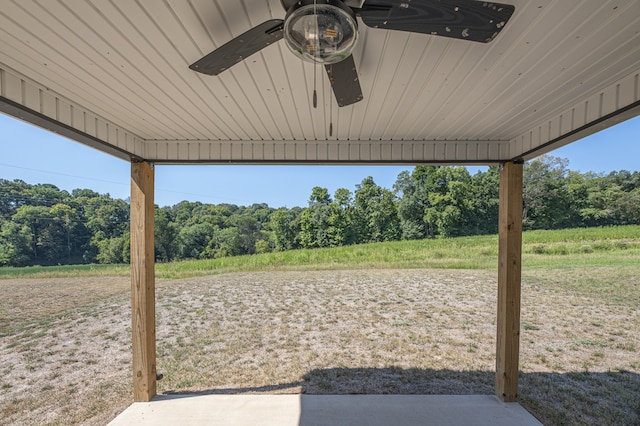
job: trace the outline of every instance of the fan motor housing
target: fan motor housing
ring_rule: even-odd
[[[281,4],[282,4],[287,13],[285,17],[285,21],[294,11],[304,6],[313,5],[314,3],[318,5],[328,5],[340,8],[342,10],[352,16],[355,22],[356,15],[352,8],[344,4],[344,2],[339,0],[281,0]]]
[[[342,0],[343,3],[347,6],[353,8],[361,8],[362,6],[365,2],[365,0]],[[293,6],[293,5],[299,1],[300,0],[281,0],[281,3],[286,12],[287,11]],[[319,0],[317,4],[320,4]]]
[[[284,38],[287,45],[294,54],[304,60],[309,62],[325,64],[334,64],[342,61],[350,56],[356,42],[358,34],[358,28],[356,16],[353,10],[341,1],[335,0],[300,0],[288,9],[284,22]]]

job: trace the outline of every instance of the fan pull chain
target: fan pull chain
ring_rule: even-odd
[[[317,108],[317,101],[318,103],[317,94],[316,85],[315,68],[315,64],[314,66],[314,80],[313,99],[313,106],[316,110]]]
[[[318,98],[317,95],[317,63],[314,62],[314,66],[313,85],[313,107],[317,109]]]
[[[317,109],[318,100],[317,97],[317,60],[314,60],[314,71],[313,82],[314,86],[313,91],[313,105],[314,109]],[[314,0],[314,14],[316,30],[316,38],[318,33],[317,14],[317,0]],[[319,47],[316,40],[315,50],[317,55],[317,50]]]
[[[329,136],[332,137],[333,135],[333,98],[330,94],[330,115],[329,132]],[[333,73],[333,65],[331,65],[330,68],[330,90],[333,91],[334,78]]]

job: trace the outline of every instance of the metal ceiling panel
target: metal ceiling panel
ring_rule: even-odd
[[[339,109],[323,67],[301,62],[279,41],[215,77],[190,71],[189,65],[236,36],[269,19],[283,19],[285,14],[278,0],[140,0],[123,2],[114,0],[3,0],[0,10],[0,110],[55,130],[111,153],[160,162],[401,163],[491,163],[535,155],[639,113],[640,37],[640,4],[635,0],[511,0],[516,9],[511,21],[493,42],[485,44],[428,35],[373,29],[360,24],[358,44],[353,54],[365,100]],[[318,90],[319,108],[312,108],[313,87]]]

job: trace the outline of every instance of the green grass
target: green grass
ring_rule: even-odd
[[[273,270],[299,270],[389,268],[491,269],[497,268],[498,239],[496,235],[366,244],[334,248],[296,250],[255,255],[203,260],[194,260],[156,264],[156,274],[157,278],[178,278],[230,272]],[[640,261],[640,226],[624,226],[620,227],[587,228],[552,231],[531,231],[523,233],[523,266],[527,268],[597,266],[619,266],[632,265]],[[130,274],[128,265],[79,265],[67,266],[12,268],[0,268],[0,278],[32,278],[85,276],[122,276]]]
[[[0,267],[0,279],[19,278],[44,278],[100,276],[125,276],[130,274],[129,265],[122,265],[92,264],[90,265],[71,265],[49,266],[7,267]]]

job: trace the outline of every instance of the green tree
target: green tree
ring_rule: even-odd
[[[212,224],[206,222],[204,223],[196,223],[191,225],[187,225],[179,229],[179,234],[178,236],[180,257],[184,259],[196,259],[205,257],[205,251],[211,240],[212,240],[215,228]]]
[[[334,200],[328,205],[328,212],[329,216],[327,220],[327,236],[330,246],[340,246],[352,244],[356,243],[356,233],[354,228],[355,222],[354,218],[355,212],[355,208],[353,202],[353,195],[348,189],[342,188],[338,188],[334,194]]]
[[[113,254],[117,252],[116,248],[118,244],[122,244],[122,237],[129,229],[129,221],[130,207],[125,201],[117,199],[111,199],[108,194],[95,198],[88,198],[85,205],[86,225],[92,235],[85,256],[88,261],[95,259],[103,263],[111,263],[108,259],[114,259],[119,257]],[[100,253],[104,250],[109,250],[110,253]],[[101,243],[104,239],[108,243]],[[112,263],[119,263],[120,260]],[[108,242],[113,240],[118,242]]]
[[[310,196],[308,208],[303,211],[300,216],[300,229],[299,238],[301,246],[306,248],[321,247],[326,247],[330,246],[330,240],[328,234],[331,198],[326,188],[314,187]]]
[[[356,186],[355,199],[354,222],[361,232],[357,239],[361,242],[391,241],[399,239],[400,235],[400,222],[395,201],[395,196],[392,192],[377,185],[371,176],[369,176]]]
[[[420,239],[426,237],[426,225],[424,221],[425,208],[428,203],[428,199],[425,186],[426,182],[425,180],[426,174],[422,172],[425,168],[417,165],[412,172],[404,171],[399,174],[394,185],[394,190],[399,199],[397,206],[401,230],[401,238],[407,240]]]
[[[269,227],[273,234],[275,250],[282,251],[297,248],[297,244],[296,240],[300,229],[300,222],[297,220],[302,210],[300,209],[292,209],[280,208],[273,212],[270,218]]]
[[[237,231],[240,239],[241,247],[241,254],[252,254],[256,253],[256,242],[265,238],[265,236],[261,230],[261,225],[258,220],[249,214],[244,214],[234,218]]]
[[[597,177],[595,174],[591,173],[582,174],[574,171],[569,171],[566,176],[566,189],[568,198],[566,201],[569,207],[569,214],[568,227],[577,227],[586,226],[585,218],[582,213],[588,208],[589,188],[592,185],[593,179]]]
[[[45,231],[51,220],[50,212],[48,207],[40,206],[23,205],[17,209],[11,220],[20,226],[25,226],[31,231],[30,234],[32,238],[31,245],[31,250],[33,254],[33,264],[46,264],[46,258],[43,253],[46,249],[46,246],[42,248],[43,242]]]
[[[108,195],[104,195],[97,198],[91,198],[87,200],[85,212],[87,220],[87,226],[93,234],[101,233],[107,238],[122,236],[129,227],[129,221],[130,207],[125,201],[117,199],[111,199]]]
[[[617,201],[615,208],[615,215],[617,219],[617,223],[622,225],[631,224],[640,224],[640,186],[628,192],[623,192]]]
[[[96,243],[98,247],[98,254],[95,256],[99,263],[112,264],[124,263],[128,261],[128,257],[127,255],[129,252],[128,248],[130,245],[129,234],[128,232],[121,236],[102,239],[98,240]]]
[[[640,188],[640,172],[630,172],[626,170],[619,171],[614,171],[610,172],[607,176],[608,180],[618,185],[623,191],[628,193],[632,192],[636,189]]]
[[[464,235],[470,233],[470,226],[469,219],[472,211],[471,198],[471,180],[468,170],[463,167],[434,167],[427,170],[426,189],[428,193],[428,204],[425,210],[425,222],[429,230],[440,236],[445,237]]]
[[[192,224],[191,219],[193,216],[195,211],[203,205],[202,203],[198,202],[181,201],[181,202],[170,207],[173,216],[179,228]]]
[[[23,181],[18,179],[11,181],[4,179],[0,179],[0,217],[9,218],[13,215],[20,206],[27,204],[30,198],[29,193],[30,185]]]
[[[544,155],[526,164],[523,176],[523,227],[527,229],[555,229],[567,227],[571,220],[571,209],[567,202],[569,198],[567,183],[566,179],[568,162],[566,159]]]
[[[51,220],[43,236],[48,242],[42,244],[47,246],[47,258],[54,263],[71,263],[75,255],[85,246],[88,241],[83,225],[77,211],[73,208],[66,204],[56,204],[51,207],[49,212]]]
[[[486,172],[479,171],[471,177],[471,192],[468,216],[469,226],[469,232],[473,234],[494,234],[498,232],[499,196],[499,175],[500,171],[498,166],[490,166]]]
[[[261,240],[256,241],[255,248],[256,246],[256,253],[267,253],[272,251],[272,248],[268,240],[261,239]]]
[[[612,186],[608,180],[601,176],[593,176],[586,184],[586,202],[581,206],[580,213],[582,219],[586,226],[603,226],[615,224],[614,205],[620,194],[619,188],[616,184]]]
[[[25,204],[35,206],[41,206],[50,207],[56,204],[64,204],[69,195],[66,191],[62,191],[54,185],[50,184],[37,184],[30,187],[27,191],[27,199]]]
[[[211,258],[216,258],[234,256],[243,254],[243,251],[241,238],[237,228],[231,227],[229,228],[217,229],[214,234],[203,254],[204,257]]]
[[[33,249],[32,242],[34,238],[30,228],[26,225],[21,225],[17,223],[9,221],[3,221],[0,225],[0,265],[5,266],[12,266],[17,267],[29,265],[33,259]]]
[[[173,222],[172,213],[169,208],[156,208],[154,212],[154,237],[155,255],[156,259],[169,262],[175,258],[179,251],[179,242],[178,238],[179,232],[177,225]]]

